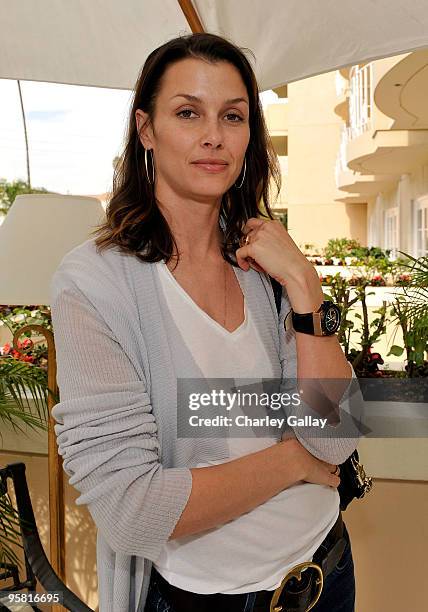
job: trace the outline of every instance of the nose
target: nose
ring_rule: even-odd
[[[207,121],[201,141],[203,147],[217,148],[221,148],[223,145],[223,134],[222,129],[217,120],[214,119],[213,121]]]

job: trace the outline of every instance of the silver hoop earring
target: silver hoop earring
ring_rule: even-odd
[[[150,185],[154,183],[154,166],[153,153],[151,149],[145,149],[145,166],[147,179]],[[152,173],[152,180],[150,180],[149,175],[148,169],[147,154],[149,150],[151,153]]]
[[[238,186],[235,182],[235,187],[239,189],[240,188],[242,187],[245,177],[246,171],[246,159],[244,156],[244,171],[242,179],[240,184]]]

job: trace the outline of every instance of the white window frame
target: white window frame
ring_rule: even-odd
[[[415,257],[428,256],[428,195],[416,199],[414,203],[413,231],[413,249]],[[424,242],[426,246],[423,246]]]
[[[384,210],[384,249],[390,249],[390,259],[396,259],[399,246],[399,207],[391,207]]]

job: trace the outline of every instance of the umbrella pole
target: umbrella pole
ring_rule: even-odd
[[[187,21],[192,32],[193,33],[203,33],[205,32],[204,28],[196,11],[193,5],[191,0],[177,0]]]

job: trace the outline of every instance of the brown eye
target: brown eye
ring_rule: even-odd
[[[177,116],[181,117],[185,119],[190,118],[189,116],[183,116],[182,113],[193,113],[194,111],[190,109],[183,109],[183,110],[177,113]]]
[[[238,121],[235,120],[231,122],[242,122],[243,120],[240,116],[234,113],[230,113],[225,116],[230,117],[236,117]]]

